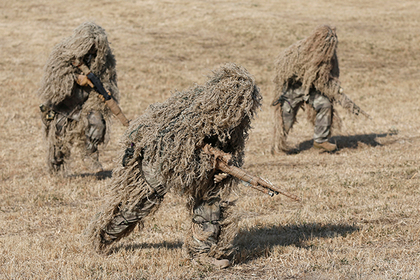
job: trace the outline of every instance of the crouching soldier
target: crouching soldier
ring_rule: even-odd
[[[340,86],[337,50],[338,41],[335,28],[325,25],[316,28],[310,36],[295,43],[280,53],[276,63],[276,68],[274,100],[272,104],[274,108],[274,137],[272,152],[289,151],[286,141],[287,135],[295,122],[298,110],[303,107],[308,111],[308,115],[314,126],[313,146],[319,150],[331,152],[337,149],[336,145],[328,141],[331,134],[331,128],[334,121],[338,127],[341,121],[333,107],[336,102],[356,115],[360,114],[370,117],[347,97]]]
[[[233,256],[235,248],[232,242],[236,234],[237,227],[231,214],[230,204],[226,199],[230,189],[237,184],[238,180],[215,169],[215,157],[203,151],[203,147],[208,144],[232,155],[231,164],[240,167],[243,163],[245,142],[247,138],[251,120],[261,101],[260,93],[253,79],[245,69],[234,64],[228,64],[215,71],[205,85],[198,85],[184,91],[175,93],[166,102],[150,105],[144,114],[132,122],[123,139],[122,163],[114,170],[108,200],[92,221],[88,229],[90,239],[97,251],[104,251],[112,244],[130,233],[138,224],[141,228],[143,219],[157,210],[167,192],[171,189],[185,197],[191,225],[184,244],[184,250],[191,258],[201,262],[211,263],[221,268],[229,266],[229,258]]]

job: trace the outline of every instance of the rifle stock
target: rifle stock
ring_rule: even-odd
[[[253,175],[249,174],[240,168],[227,163],[230,161],[231,155],[226,153],[207,144],[202,148],[204,152],[215,157],[215,168],[223,172],[231,175],[243,181],[248,184],[253,188],[271,196],[271,197],[278,194],[282,194],[292,199],[297,201],[301,201],[299,197],[281,190],[272,184],[261,178]]]

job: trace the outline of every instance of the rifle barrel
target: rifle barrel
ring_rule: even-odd
[[[205,153],[209,155],[214,156],[215,160],[215,168],[220,170],[225,173],[229,174],[249,184],[251,187],[269,195],[272,196],[279,194],[279,193],[297,201],[301,201],[299,197],[281,190],[272,184],[263,179],[259,177],[254,176],[246,172],[240,168],[232,165],[228,164],[231,158],[231,155],[220,150],[220,149],[213,147],[209,144],[207,144],[202,148]]]
[[[216,168],[218,169],[225,173],[229,174],[249,184],[251,187],[271,196],[271,197],[274,196],[274,193],[265,188],[260,186],[257,181],[256,178],[249,175],[239,168],[232,166],[227,165],[224,161],[218,160],[217,159]]]
[[[356,115],[359,115],[359,113],[365,116],[366,118],[371,119],[373,118],[368,114],[368,113],[363,110],[345,94],[343,89],[341,88],[340,87],[339,94],[340,98],[336,99],[336,101],[344,108],[348,110],[352,113]]]
[[[275,186],[267,182],[263,179],[259,177],[253,176],[247,173],[243,170],[235,166],[229,165],[223,161],[217,158],[216,168],[237,178],[249,184],[254,188],[258,190],[271,196],[274,196],[274,194],[282,194],[292,199],[297,201],[301,201],[299,197],[293,194],[291,194],[281,190]]]

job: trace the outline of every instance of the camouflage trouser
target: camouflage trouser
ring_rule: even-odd
[[[41,115],[46,126],[46,131],[49,142],[48,163],[50,171],[55,172],[60,170],[65,162],[69,159],[71,147],[74,140],[71,132],[77,125],[77,121],[70,118],[60,113],[56,113],[52,120],[45,121],[45,116]],[[104,141],[106,130],[106,124],[102,114],[96,111],[91,111],[87,117],[87,126],[85,130],[86,155],[91,157],[94,162],[98,161],[97,147]]]
[[[160,185],[160,186],[144,196],[134,207],[130,208],[121,208],[115,213],[113,218],[103,230],[101,234],[101,244],[108,245],[116,241],[129,234],[138,224],[142,225],[142,220],[152,212],[156,211],[163,199],[167,189]]]
[[[198,204],[193,210],[192,225],[192,235],[191,242],[188,242],[187,249],[190,255],[194,255],[206,253],[210,251],[211,247],[217,244],[219,237],[221,229],[220,223],[222,218],[220,199],[216,198],[208,201],[203,201]]]
[[[186,237],[186,241],[184,245],[187,254],[192,257],[201,256],[208,256],[218,258],[224,256],[224,252],[228,256],[233,250],[230,242],[224,242],[219,246],[220,237],[221,233],[224,228],[221,224],[222,216],[222,211],[219,198],[210,201],[206,201],[195,207],[193,211],[191,231]],[[114,217],[100,233],[102,248],[115,242],[131,233],[138,224],[142,225],[143,219],[151,213],[156,211],[163,199],[163,197],[166,192],[164,188],[160,189],[150,193],[138,202],[133,208],[129,209],[120,208],[114,215]],[[218,252],[216,248],[221,247]]]
[[[86,141],[86,150],[88,154],[96,153],[98,145],[104,141],[106,130],[106,123],[101,113],[100,113],[96,111],[92,111],[87,115],[88,125],[85,131]]]
[[[142,166],[143,175],[151,189],[146,191],[142,191],[142,198],[137,197],[132,199],[140,199],[136,205],[130,208],[120,207],[114,214],[112,219],[102,231],[101,236],[101,243],[106,246],[126,236],[135,228],[137,224],[141,225],[144,218],[157,210],[165,195],[167,190],[156,166],[152,167],[143,163]],[[210,249],[216,245],[219,239],[221,229],[222,209],[220,199],[216,197],[207,201],[198,200],[192,211],[192,226],[190,234],[187,237],[187,241],[184,245],[188,254],[192,256],[209,253]]]
[[[291,88],[281,96],[282,106],[282,114],[284,129],[287,133],[294,124],[298,110],[304,101],[309,104],[315,109],[316,113],[314,136],[314,141],[321,143],[327,141],[330,134],[330,129],[332,121],[332,104],[330,100],[319,92],[315,90],[311,90],[309,95],[305,95],[303,90],[300,86],[299,88]]]
[[[71,146],[69,142],[65,136],[67,130],[71,130],[72,127],[74,127],[74,121],[69,119],[65,116],[61,114],[55,114],[54,118],[46,123],[46,129],[47,137],[49,142],[48,153],[48,161],[47,161],[50,172],[56,172],[60,170],[65,162],[69,159],[70,155]]]
[[[116,241],[129,234],[135,228],[137,224],[142,224],[142,220],[147,216],[158,209],[167,191],[163,179],[160,175],[159,168],[156,166],[149,165],[149,164],[142,163],[142,174],[147,183],[151,187],[146,187],[141,193],[142,197],[131,198],[139,201],[132,207],[122,207],[115,213],[113,218],[103,230],[102,229],[101,240],[102,244],[108,245]]]

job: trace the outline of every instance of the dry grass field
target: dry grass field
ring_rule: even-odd
[[[420,23],[420,6],[417,0],[331,0],[268,0],[236,1],[170,0],[164,1],[138,0],[95,1],[33,0],[0,0],[0,279],[420,279],[420,273]],[[168,194],[160,210],[146,221],[144,230],[135,232],[115,245],[113,253],[105,256],[96,254],[85,244],[83,232],[93,215],[99,209],[119,151],[118,141],[124,130],[117,120],[113,121],[111,141],[100,156],[106,172],[92,174],[80,158],[74,157],[70,172],[64,176],[52,176],[47,173],[36,92],[42,76],[42,69],[53,46],[86,20],[92,20],[105,28],[116,57],[122,108],[130,119],[142,114],[149,104],[166,100],[174,90],[182,90],[196,83],[203,84],[212,70],[227,62],[233,62],[243,66],[255,77],[264,98],[262,109],[254,121],[247,147],[244,168],[303,198],[300,204],[282,196],[270,197],[241,185],[232,195],[242,219],[236,241],[239,246],[238,258],[231,268],[220,270],[196,265],[182,258],[183,237],[187,229],[185,204],[182,197]],[[270,155],[273,113],[270,106],[273,90],[274,60],[282,49],[307,36],[321,23],[337,26],[342,84],[348,95],[372,116],[373,120],[351,115],[338,107],[345,126],[332,137],[340,149],[334,154],[319,153],[311,149],[312,127],[301,113],[288,141],[299,150],[295,155]]]

